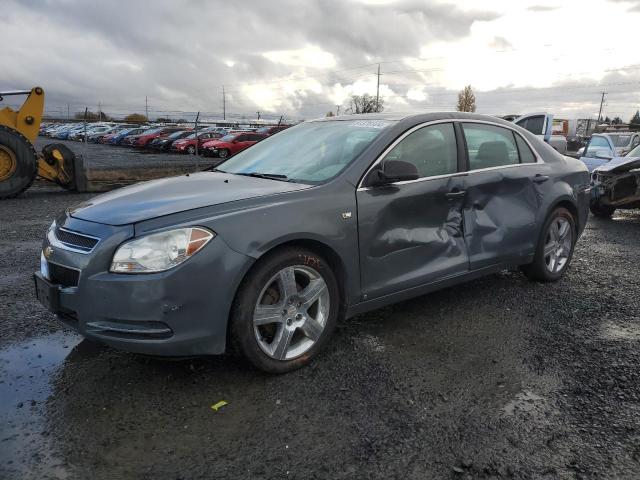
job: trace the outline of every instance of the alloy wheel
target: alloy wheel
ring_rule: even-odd
[[[283,268],[271,278],[261,292],[254,310],[253,319],[255,338],[261,350],[270,357],[279,360],[288,360],[301,356],[310,350],[321,337],[329,317],[330,307],[330,297],[328,287],[321,275],[314,269],[308,266],[296,265]]]
[[[546,267],[550,273],[558,273],[564,268],[570,256],[573,244],[573,234],[570,222],[565,218],[561,217],[557,217],[550,223],[547,233],[544,248],[544,259]]]

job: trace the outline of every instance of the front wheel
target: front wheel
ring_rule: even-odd
[[[229,155],[229,150],[225,149],[222,149],[218,151],[218,154],[219,158],[224,159],[226,159]]]
[[[259,261],[240,287],[231,315],[231,339],[235,347],[258,369],[271,373],[284,373],[304,366],[321,351],[331,335],[338,317],[339,293],[337,282],[329,265],[324,259],[312,252],[301,248],[285,248]]]
[[[564,274],[571,260],[577,236],[574,216],[566,209],[561,207],[556,209],[549,215],[543,227],[543,232],[538,243],[533,262],[522,267],[523,272],[531,279],[542,281],[556,281]]]
[[[188,153],[193,155],[194,153],[195,155],[196,147],[192,145],[191,145],[189,145],[187,149]]]

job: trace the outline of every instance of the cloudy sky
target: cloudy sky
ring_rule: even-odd
[[[502,114],[547,110],[562,118],[596,117],[602,91],[608,92],[603,114],[628,120],[640,105],[640,53],[638,31],[640,24],[640,0],[523,0],[474,2],[470,0],[246,0],[240,1],[114,0],[97,2],[82,0],[3,0],[0,59],[0,91],[42,85],[47,93],[47,113],[62,115],[98,106],[115,116],[144,111],[146,96],[150,115],[191,117],[198,111],[211,118],[222,114],[222,87],[225,91],[228,116],[254,118],[259,110],[263,118],[313,118],[345,106],[351,94],[375,93],[378,63],[381,69],[380,90],[387,111],[438,111],[455,109],[457,91],[471,83],[476,93],[479,113]]]

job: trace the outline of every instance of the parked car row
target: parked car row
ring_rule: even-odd
[[[267,137],[275,134],[289,127],[291,125],[276,125],[257,128],[253,127],[244,127],[236,128],[225,126],[215,126],[200,128],[195,132],[193,128],[182,125],[137,125],[106,123],[85,124],[81,123],[55,123],[51,124],[43,123],[40,130],[41,135],[63,140],[74,140],[91,142],[112,145],[119,145],[155,151],[191,154],[200,153],[207,156],[223,159],[230,157]]]

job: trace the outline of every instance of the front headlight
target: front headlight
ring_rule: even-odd
[[[110,271],[116,273],[148,273],[164,271],[174,267],[185,261],[204,247],[211,239],[215,237],[215,233],[200,227],[188,227],[153,234],[129,241],[121,245],[115,253],[111,264]]]

